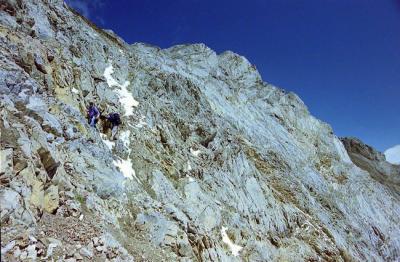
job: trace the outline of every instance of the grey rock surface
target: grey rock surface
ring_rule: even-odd
[[[352,161],[360,168],[368,172],[371,176],[371,177],[384,184],[390,187],[394,187],[394,193],[400,194],[400,165],[395,165],[390,163],[386,161],[384,154],[378,151],[367,145],[360,140],[356,138],[345,137],[341,139]]]
[[[0,9],[1,183],[1,261],[39,259],[61,261],[74,261],[81,258],[99,261],[394,261],[400,258],[399,189],[376,179],[376,175],[355,165],[341,142],[328,125],[311,116],[301,99],[296,95],[264,82],[254,66],[245,58],[229,51],[219,54],[202,44],[180,45],[164,49],[140,43],[129,45],[112,32],[99,29],[66,5],[62,0],[20,1],[5,0]],[[101,118],[96,129],[89,127],[85,115],[89,101],[95,101],[103,115],[116,111],[121,113],[122,121],[116,141],[111,141],[107,123]],[[37,239],[37,243],[30,243],[29,235]],[[381,162],[378,155],[370,163]]]

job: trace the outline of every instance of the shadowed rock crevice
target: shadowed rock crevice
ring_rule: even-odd
[[[60,162],[54,161],[56,160],[52,157],[50,152],[42,147],[38,151],[40,158],[42,164],[47,173],[50,180],[53,178],[56,173],[59,166],[60,166]]]

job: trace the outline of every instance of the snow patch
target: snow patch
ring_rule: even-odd
[[[89,30],[88,34],[90,37],[94,39],[99,37],[99,35],[97,33],[90,31]]]
[[[340,159],[347,163],[352,163],[352,162],[342,142],[335,136],[334,139],[334,144],[337,151],[340,157]]]
[[[131,152],[130,143],[130,135],[131,131],[129,130],[128,130],[121,132],[120,136],[119,137],[119,138],[123,143],[126,148],[128,148],[128,156],[129,156]]]
[[[240,251],[243,247],[240,246],[233,243],[228,236],[226,232],[226,230],[229,228],[225,227],[222,227],[221,232],[221,234],[223,242],[227,244],[230,249],[233,256],[238,256]]]
[[[75,94],[79,94],[79,92],[76,88],[72,88],[72,92]]]
[[[187,177],[189,182],[195,182],[195,180],[191,177],[188,175],[185,176]]]
[[[130,134],[131,131],[129,130],[128,130],[121,132],[120,137],[120,138],[124,145],[125,146],[129,148],[130,144],[130,138],[129,140]]]
[[[197,155],[198,157],[201,152],[201,150],[193,150],[191,147],[190,149],[190,153],[193,155],[197,157]]]
[[[102,140],[111,151],[115,145],[115,142],[113,142],[109,140],[108,140],[106,135],[101,133],[100,136]]]
[[[132,95],[126,88],[129,84],[129,82],[125,82],[124,85],[121,86],[121,90],[119,92],[120,100],[125,110],[125,116],[129,116],[133,115],[133,107],[137,107],[139,103],[134,99]]]
[[[384,152],[386,159],[386,161],[392,164],[399,165],[400,165],[400,145],[397,145],[393,147],[388,149]]]
[[[114,160],[113,162],[114,164],[120,171],[124,176],[124,177],[128,178],[132,180],[134,176],[137,180],[138,180],[135,173],[134,168],[133,170],[131,159],[128,158],[128,160],[120,159]]]
[[[109,87],[115,86],[120,88],[117,92],[121,103],[124,108],[125,112],[125,116],[129,116],[133,115],[133,107],[136,107],[140,104],[133,97],[131,93],[127,90],[127,85],[128,87],[130,83],[129,81],[125,81],[122,85],[117,82],[112,76],[112,75],[114,71],[112,64],[111,64],[106,68],[105,69],[103,74],[106,79],[107,83]]]

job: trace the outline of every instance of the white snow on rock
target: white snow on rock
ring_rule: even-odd
[[[117,92],[120,99],[120,101],[124,108],[125,112],[125,116],[129,116],[133,115],[133,107],[136,107],[140,104],[133,97],[131,93],[127,90],[127,85],[128,87],[130,83],[129,81],[125,81],[122,85],[117,82],[112,76],[112,75],[114,71],[112,64],[111,64],[104,70],[104,74],[103,74],[106,79],[107,83],[109,87],[115,86],[120,88]]]
[[[115,142],[113,142],[107,139],[106,135],[101,133],[100,132],[100,136],[103,142],[103,144],[104,142],[111,151],[115,145]]]
[[[126,178],[133,179],[134,176],[137,179],[134,169],[133,170],[131,159],[128,158],[128,160],[120,159],[114,160],[113,162],[114,164]]]
[[[227,244],[230,249],[233,256],[238,256],[240,251],[243,247],[240,246],[233,243],[228,236],[226,232],[226,230],[229,228],[225,227],[222,227],[221,232],[221,234],[223,242]]]
[[[347,163],[352,163],[352,162],[344,146],[340,140],[335,136],[333,142],[334,145],[342,161],[346,162]]]
[[[126,130],[122,132],[121,133],[119,137],[119,138],[123,143],[126,148],[128,148],[128,156],[129,156],[131,152],[130,143],[130,132],[132,131],[128,130]]]
[[[384,152],[386,159],[386,161],[392,164],[400,165],[400,145],[397,145],[393,147],[388,149]]]
[[[201,152],[201,150],[193,150],[191,147],[190,149],[190,153],[193,155],[197,157],[197,155],[198,157]]]
[[[8,243],[8,244],[1,248],[1,255],[3,255],[10,251],[12,249],[13,249],[16,244],[16,241],[14,240]]]
[[[133,98],[132,94],[128,91],[126,87],[130,84],[129,83],[128,81],[121,86],[121,90],[119,92],[120,100],[124,107],[125,111],[125,116],[129,116],[133,115],[133,107],[137,107],[139,103]]]
[[[125,146],[129,148],[130,142],[129,138],[130,134],[130,130],[126,130],[126,131],[121,132],[120,137],[119,137],[124,144]]]

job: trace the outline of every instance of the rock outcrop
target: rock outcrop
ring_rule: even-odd
[[[389,187],[394,187],[394,194],[400,194],[400,165],[395,165],[387,162],[384,154],[363,143],[360,139],[354,138],[344,137],[346,138],[340,138],[347,151],[353,163],[357,165],[360,168],[368,172],[371,176],[373,178]]]
[[[203,44],[173,46],[165,49],[138,43],[130,45],[111,32],[99,29],[67,6],[62,0],[7,0],[0,3],[0,23],[1,165],[0,181],[1,225],[1,261],[34,260],[74,261],[78,260],[111,261],[392,261],[400,258],[399,195],[394,189],[353,164],[340,140],[334,135],[330,126],[312,117],[299,97],[263,81],[256,69],[243,57],[228,51],[218,55]],[[85,118],[85,108],[93,100],[105,115],[111,112],[121,112],[123,122],[116,141],[111,141],[105,123],[100,119],[97,130],[90,127]]]

